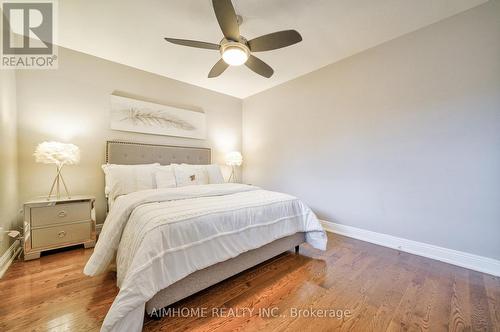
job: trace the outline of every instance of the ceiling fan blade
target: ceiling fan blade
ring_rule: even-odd
[[[165,38],[165,40],[174,44],[176,44],[191,47],[206,49],[219,50],[220,46],[221,45],[206,42],[191,40],[181,39],[169,38]]]
[[[228,67],[229,65],[221,59],[213,66],[208,75],[208,78],[213,78],[218,76],[224,72]]]
[[[249,47],[252,52],[268,51],[285,47],[295,44],[303,40],[301,36],[296,30],[285,30],[281,31],[272,33],[255,38],[249,41],[248,42]]]
[[[234,41],[238,41],[240,37],[239,26],[237,21],[237,17],[233,6],[230,0],[212,0],[214,11],[220,27],[226,39]]]
[[[258,58],[252,55],[250,55],[245,65],[253,71],[258,74],[267,78],[269,78],[273,75],[274,71],[271,67],[264,62]]]

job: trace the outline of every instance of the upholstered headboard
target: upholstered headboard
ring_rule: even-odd
[[[136,164],[160,163],[162,165],[166,165],[174,163],[201,164],[211,164],[211,151],[209,148],[187,147],[174,146],[155,144],[118,141],[107,141],[106,148],[106,163],[115,164],[127,164],[131,165]]]

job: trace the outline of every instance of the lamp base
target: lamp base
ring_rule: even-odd
[[[234,166],[231,166],[231,172],[230,176],[228,180],[229,183],[236,183],[236,177],[235,170]]]
[[[55,189],[55,198],[60,200],[61,195],[60,186],[61,182],[65,190],[67,197],[67,198],[71,198],[69,191],[68,192],[67,186],[62,175],[62,166],[57,166],[57,173],[54,179],[49,193],[46,200],[50,200]]]

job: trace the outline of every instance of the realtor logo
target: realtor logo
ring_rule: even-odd
[[[2,43],[1,68],[28,69],[53,69],[57,68],[57,47],[55,44],[55,12],[56,2],[53,0],[47,0],[43,1],[2,1]]]

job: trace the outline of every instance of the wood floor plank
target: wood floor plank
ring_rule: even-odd
[[[376,313],[371,317],[369,318],[368,329],[372,331],[385,331],[388,327],[393,316],[411,280],[412,274],[416,271],[416,267],[409,263],[414,257],[405,253],[398,253],[398,260],[386,270],[387,277],[380,280],[370,297],[370,302],[374,306],[378,306]]]
[[[483,275],[484,283],[485,285],[488,302],[493,329],[496,332],[500,332],[500,277],[496,277],[489,275]]]
[[[436,284],[436,291],[433,295],[429,305],[429,331],[448,331],[450,327],[449,314],[451,310],[451,299],[453,292],[453,267],[449,265],[444,265],[438,261],[432,261],[430,267],[434,273],[430,274]]]
[[[337,235],[330,234],[327,250],[323,252],[304,244],[299,255],[288,252],[172,305],[171,308],[206,308],[210,310],[246,310],[249,314],[232,316],[209,315],[205,316],[170,317],[155,321],[146,317],[144,331],[384,331],[500,331],[500,278],[476,272],[439,262]],[[93,250],[81,248],[47,255],[38,260],[26,262],[15,262],[0,281],[0,331],[98,331],[118,291],[114,272],[91,278],[84,276],[82,270]],[[312,317],[320,311],[327,312],[337,308],[339,317]]]
[[[482,274],[478,272],[474,271],[469,271],[470,290],[471,308],[472,308],[471,315],[471,326],[474,331],[493,331],[493,327],[490,316],[488,297],[487,298],[486,290]]]
[[[464,270],[464,271],[457,270],[453,277],[453,288],[451,301],[450,320],[450,331],[471,331],[471,322],[470,318],[471,312],[471,304],[469,292],[469,286],[468,271]]]
[[[419,267],[412,275],[412,277],[407,286],[400,300],[393,313],[393,316],[387,328],[387,331],[393,331],[408,330],[411,326],[410,324],[413,317],[413,311],[418,302],[419,298],[423,294],[423,290],[426,278],[427,269],[424,267]]]

